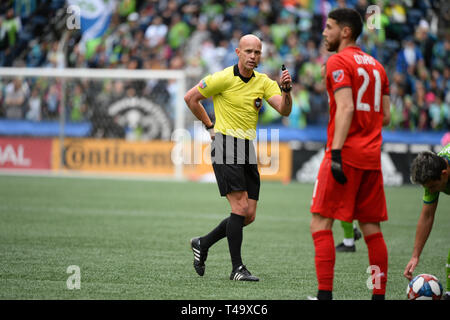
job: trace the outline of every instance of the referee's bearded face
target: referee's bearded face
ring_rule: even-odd
[[[242,37],[239,43],[239,47],[236,50],[236,54],[238,55],[240,67],[242,67],[247,70],[252,70],[257,67],[261,59],[262,47],[261,41],[255,36],[251,35],[247,35]]]
[[[336,20],[328,18],[326,22],[326,25],[324,30],[322,34],[324,38],[324,42],[326,49],[330,52],[335,52],[339,48],[341,40],[341,27],[337,24]]]

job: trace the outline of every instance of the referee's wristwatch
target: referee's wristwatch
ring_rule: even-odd
[[[290,92],[292,89],[292,84],[288,84],[290,85],[288,87],[282,86],[280,86],[281,90],[284,92]]]
[[[204,125],[206,130],[207,130],[210,135],[212,140],[215,140],[214,124],[215,123],[212,123],[212,125],[208,127],[207,125]]]

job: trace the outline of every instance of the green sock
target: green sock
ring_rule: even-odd
[[[446,270],[446,277],[447,275],[446,282],[446,291],[447,293],[450,292],[450,251],[449,249],[449,254],[447,259]]]
[[[347,239],[353,239],[354,237],[354,235],[353,224],[348,222],[342,221],[341,220],[341,225],[344,231],[344,238]]]

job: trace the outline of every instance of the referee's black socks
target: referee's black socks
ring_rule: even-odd
[[[200,238],[200,245],[202,253],[206,253],[210,247],[216,243],[218,241],[226,237],[226,230],[229,218],[228,216],[227,218],[222,221],[218,226],[209,233],[203,237]]]
[[[237,214],[231,213],[227,224],[226,230],[226,234],[228,242],[232,265],[233,271],[237,268],[242,265],[241,252],[241,248],[243,237],[243,229],[245,217]]]

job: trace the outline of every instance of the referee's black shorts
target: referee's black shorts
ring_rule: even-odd
[[[255,149],[252,141],[224,135],[220,133],[216,133],[211,148],[211,158],[214,171],[221,196],[225,196],[229,193],[235,191],[247,191],[248,199],[258,200],[260,188],[260,177],[257,164]]]

